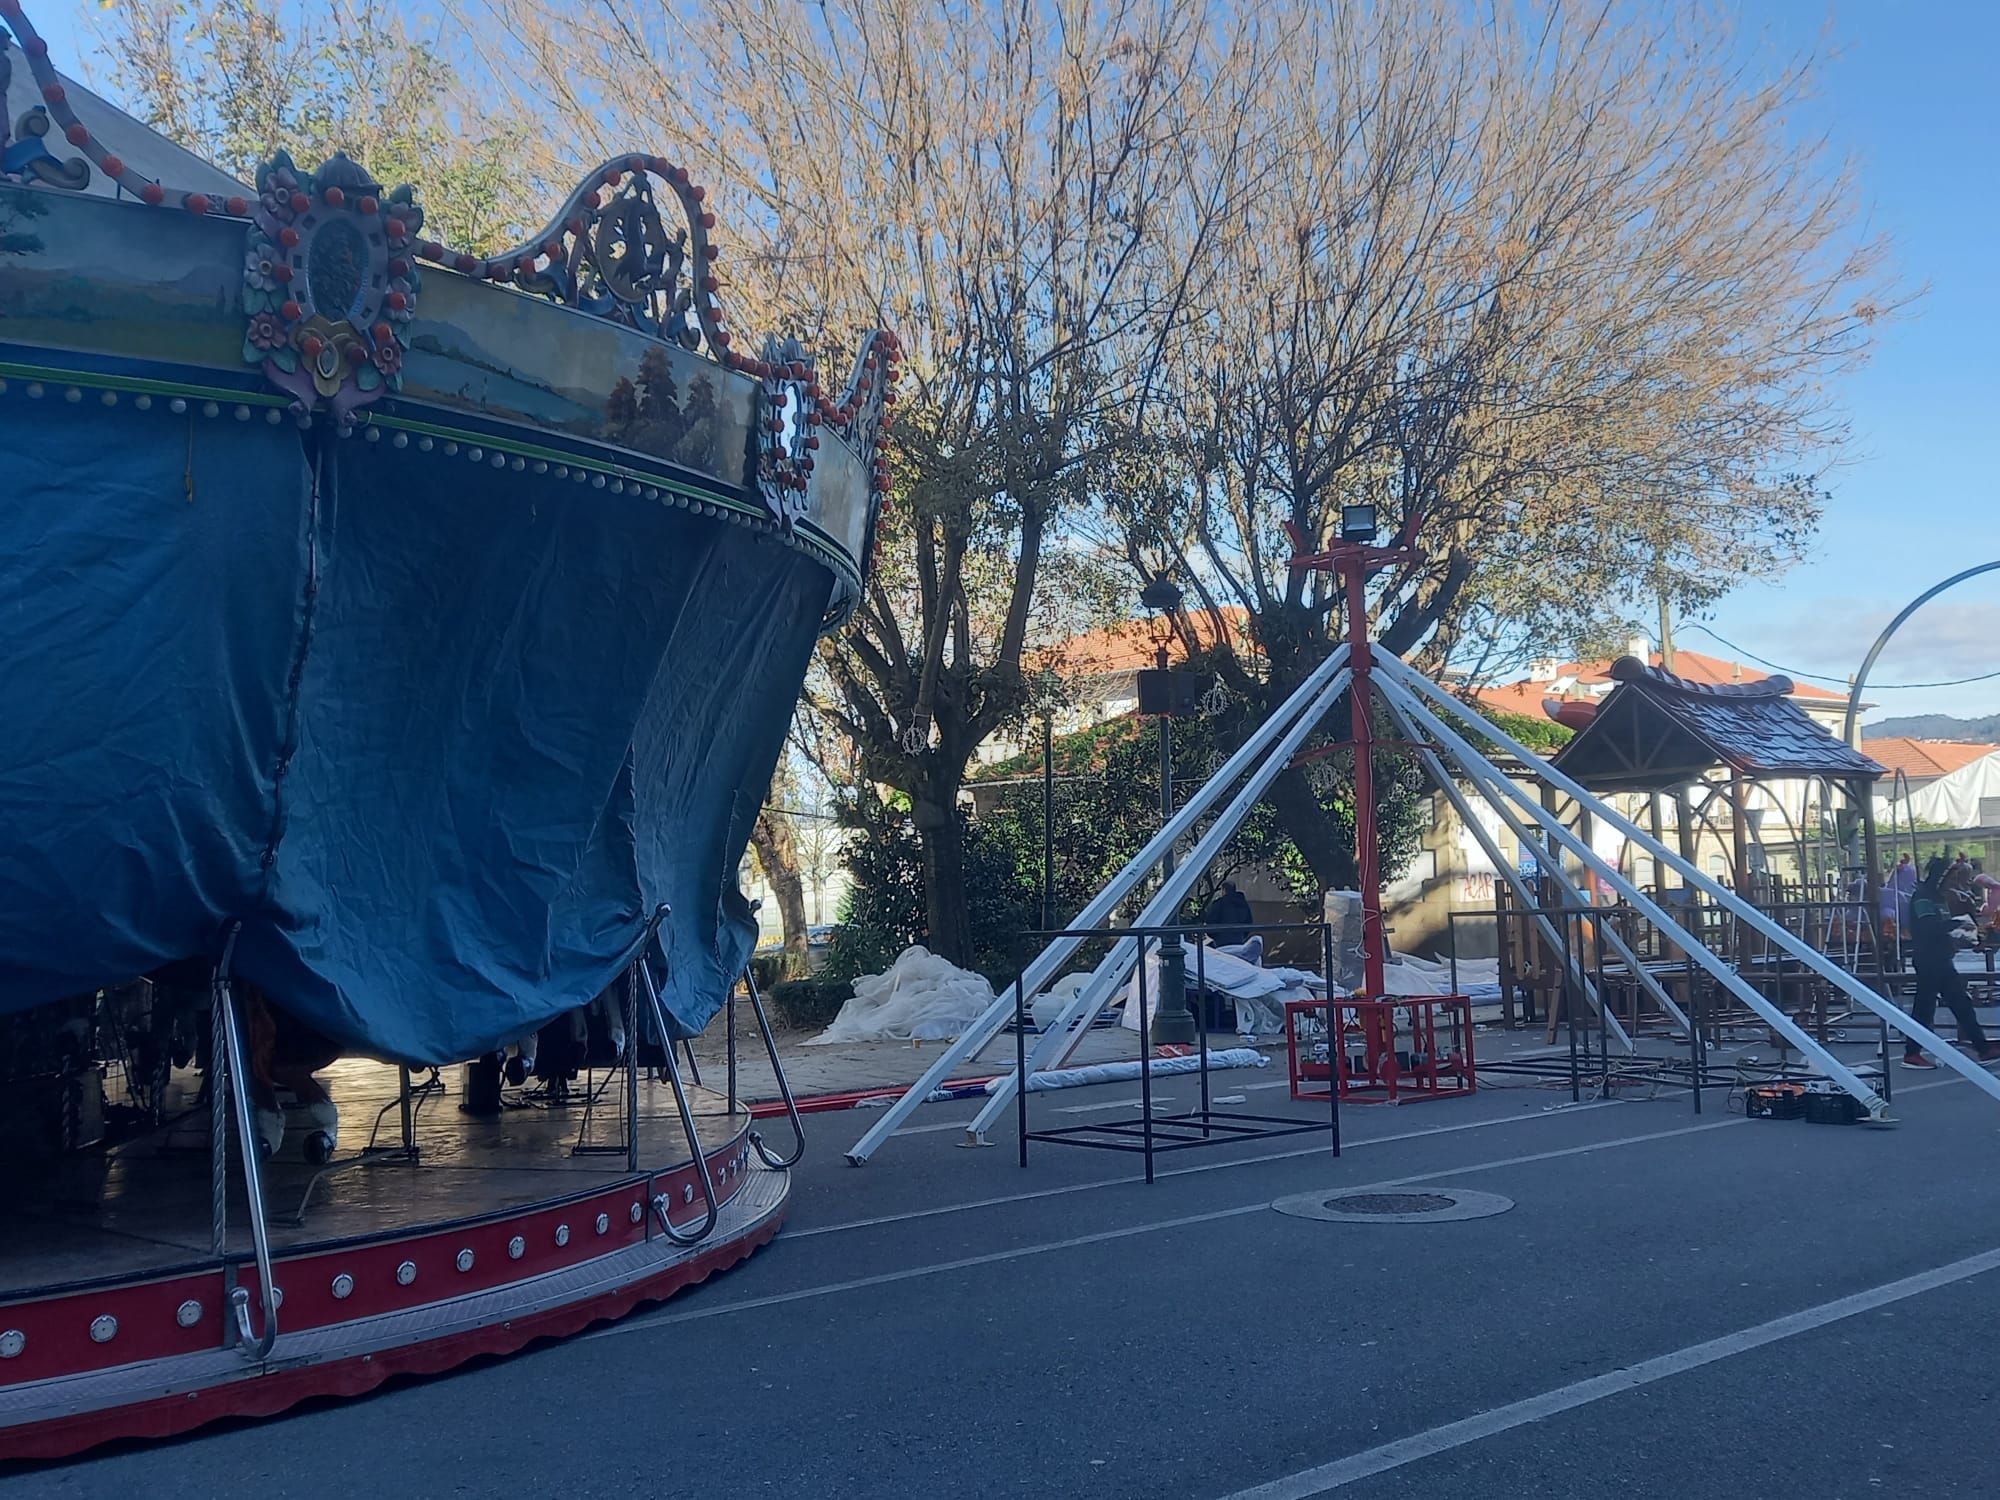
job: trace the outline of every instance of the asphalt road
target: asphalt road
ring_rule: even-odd
[[[1955,1078],[1901,1075],[1895,1131],[1747,1121],[1677,1099],[1551,1109],[1564,1095],[1522,1087],[1400,1109],[1347,1110],[1347,1149],[1338,1161],[1309,1136],[1178,1156],[1152,1188],[1133,1181],[1134,1158],[1042,1147],[1022,1172],[1011,1147],[965,1151],[945,1124],[972,1114],[965,1102],[930,1106],[866,1169],[840,1161],[864,1116],[817,1116],[787,1233],[746,1265],[647,1315],[521,1355],[343,1403],[0,1477],[0,1496],[178,1497],[631,1495],[1224,1497],[1635,1496],[1993,1496],[2000,1257],[2000,1107]],[[1438,1224],[1339,1224],[1281,1215],[1268,1205],[1286,1195],[1404,1182],[1475,1189],[1515,1200],[1500,1216]],[[1130,1084],[1037,1098],[1037,1118],[1074,1124],[1062,1111],[1132,1096]],[[1250,1093],[1253,1108],[1280,1107],[1276,1089]]]

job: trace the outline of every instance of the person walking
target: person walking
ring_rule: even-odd
[[[1911,951],[1915,973],[1914,1020],[1931,1029],[1941,999],[1957,1020],[1959,1045],[1969,1048],[1980,1063],[2000,1062],[2000,1046],[1991,1042],[1978,1021],[1963,978],[1956,968],[1953,899],[1944,882],[1951,867],[1941,855],[1932,858],[1910,898]],[[1934,1069],[1939,1065],[1923,1051],[1914,1038],[1907,1037],[1903,1066],[1915,1069]]]

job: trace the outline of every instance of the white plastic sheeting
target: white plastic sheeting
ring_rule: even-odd
[[[1140,1061],[1132,1059],[1034,1073],[1029,1076],[1028,1091],[1036,1092],[1115,1081],[1137,1080],[1141,1073]],[[1212,1071],[1244,1067],[1265,1067],[1270,1060],[1250,1047],[1216,1050],[1209,1053],[1207,1067]],[[1152,1058],[1148,1070],[1153,1077],[1198,1071],[1202,1063],[1198,1055]],[[1002,1081],[997,1078],[985,1085],[989,1095],[998,1091]]]
[[[1276,1034],[1283,1030],[1283,1005],[1287,1000],[1315,998],[1323,990],[1325,981],[1315,972],[1285,967],[1261,967],[1206,943],[1200,973],[1209,989],[1228,995],[1235,1005],[1238,1033],[1246,1038],[1262,1034]],[[1147,944],[1145,986],[1148,1021],[1158,995],[1158,945],[1156,941]],[[1136,972],[1127,985],[1122,1023],[1125,1029],[1135,1031],[1140,1027],[1139,985]],[[1197,963],[1192,944],[1184,942],[1187,983],[1192,1001],[1197,975]]]
[[[1907,830],[1914,822],[1953,830],[1990,826],[2000,820],[1995,814],[2000,807],[2000,751],[1996,751],[1912,791],[1906,799],[1898,799],[1893,811],[1894,820]],[[1892,820],[1891,798],[1877,795],[1877,820],[1886,829]],[[1889,790],[1889,782],[1878,783],[1878,792]]]
[[[934,955],[919,944],[903,951],[883,974],[856,979],[853,995],[827,1029],[804,1044],[809,1046],[888,1041],[942,1041],[957,1037],[992,1005],[996,996],[986,979]]]

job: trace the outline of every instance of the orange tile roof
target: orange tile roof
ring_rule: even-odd
[[[1035,661],[1073,675],[1093,675],[1153,667],[1160,626],[1152,619],[1139,619],[1078,635],[1032,654]],[[1223,636],[1232,640],[1239,650],[1249,647],[1248,612],[1238,606],[1221,609]],[[1187,618],[1198,643],[1213,644],[1217,638],[1212,621],[1205,611],[1193,610]],[[1168,640],[1169,661],[1184,660],[1186,654],[1178,634]]]
[[[1726,685],[1760,680],[1775,674],[1764,669],[1692,651],[1676,648],[1673,672],[1687,681],[1711,685]],[[1595,683],[1610,681],[1611,659],[1583,663],[1566,663],[1559,669],[1561,675]],[[1846,695],[1823,687],[1794,680],[1793,698],[1814,701],[1843,702]],[[1662,666],[1661,654],[1655,650],[1647,658],[1649,665]]]
[[[1469,695],[1477,705],[1498,711],[1548,718],[1545,706],[1546,701],[1571,696],[1557,692],[1552,682],[1520,681],[1475,688]]]
[[[1934,779],[1951,773],[2000,750],[2000,745],[1992,744],[1927,740],[1901,736],[1863,738],[1863,750],[1893,775],[1899,769],[1909,780]]]

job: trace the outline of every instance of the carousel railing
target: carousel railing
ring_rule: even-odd
[[[675,1245],[691,1246],[702,1242],[713,1230],[720,1215],[712,1173],[709,1169],[675,1056],[673,1034],[647,959],[643,951],[634,963],[660,1039],[664,1069],[673,1090],[678,1111],[701,1186],[705,1207],[704,1216],[699,1228],[690,1233],[674,1225],[669,1216],[667,1195],[657,1193],[652,1200],[653,1212],[663,1234]]]
[[[228,1294],[239,1350],[250,1360],[261,1362],[270,1355],[278,1335],[278,1291],[274,1282],[257,1134],[248,1084],[250,1076],[240,1008],[229,976],[240,922],[229,927],[214,974],[212,997],[211,1125],[212,1241],[218,1259],[227,1256],[227,1188],[228,1114],[234,1113],[262,1311],[261,1333],[252,1325],[249,1290],[237,1284]]]
[[[744,978],[765,1047],[795,1138],[794,1148],[788,1156],[780,1156],[767,1147],[760,1132],[753,1128],[748,1134],[751,1144],[763,1164],[775,1170],[789,1170],[802,1159],[807,1144],[800,1113],[779,1056],[772,1027],[752,970],[746,966]],[[730,1092],[732,1110],[734,1106],[735,1089],[733,1003],[731,1009],[731,1069]]]

